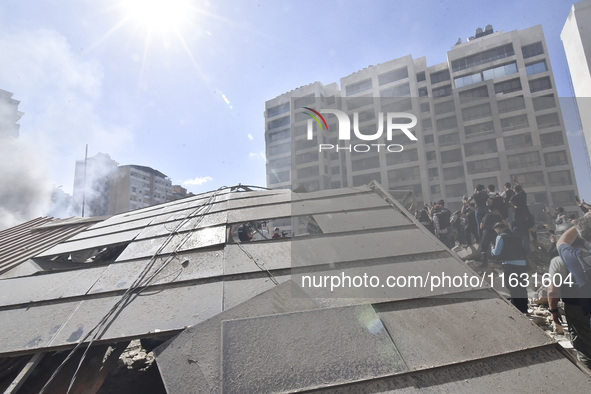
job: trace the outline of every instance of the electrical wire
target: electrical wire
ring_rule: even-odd
[[[201,222],[206,214],[211,210],[213,200],[218,196],[219,192],[229,188],[224,186],[214,191],[207,201],[188,214],[169,234],[166,240],[162,243],[158,249],[151,257],[146,266],[128,289],[124,293],[118,301],[82,339],[78,343],[56,369],[49,379],[41,389],[40,394],[44,392],[66,363],[90,336],[93,332],[95,333],[92,338],[88,343],[71,380],[66,394],[70,393],[80,368],[85,358],[88,351],[92,344],[104,334],[114,320],[124,308],[132,302],[157,276],[168,264],[178,256],[178,252],[191,236],[193,231]],[[181,228],[186,225],[189,221],[200,214],[199,218],[192,227],[160,266],[149,277],[148,274],[154,266],[160,253],[166,248],[179,233]]]
[[[241,243],[238,242],[237,244],[241,251],[254,262],[261,271],[266,271],[268,275],[271,280],[275,285],[279,285],[279,283],[268,269],[259,264],[255,258],[247,251],[242,247]]]

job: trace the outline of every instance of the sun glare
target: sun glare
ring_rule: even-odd
[[[127,0],[125,3],[126,12],[130,20],[134,21],[138,26],[149,31],[158,30],[165,32],[169,30],[178,30],[186,21],[191,9],[188,0]]]

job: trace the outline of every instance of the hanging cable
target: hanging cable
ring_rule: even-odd
[[[61,370],[65,364],[91,335],[94,332],[95,333],[92,338],[88,343],[71,380],[66,394],[68,394],[73,386],[80,368],[91,345],[104,334],[117,315],[138,296],[146,287],[177,255],[178,250],[183,246],[190,237],[193,231],[202,221],[205,215],[211,210],[213,201],[217,196],[219,192],[228,188],[224,186],[213,192],[206,202],[198,207],[187,215],[169,234],[167,238],[158,249],[151,257],[146,266],[128,289],[124,293],[119,300],[101,319],[77,344],[57,368],[43,387],[39,393],[43,393],[49,385]],[[189,221],[200,214],[199,218],[161,265],[149,276],[147,276],[154,266],[160,253],[171,243],[175,236],[179,234],[181,228],[186,225]]]
[[[268,275],[271,280],[275,285],[279,285],[279,283],[272,274],[267,268],[259,264],[255,258],[247,251],[242,247],[241,243],[237,243],[238,246],[243,253],[254,262],[261,271],[266,271]]]

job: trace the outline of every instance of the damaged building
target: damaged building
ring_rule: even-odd
[[[367,186],[302,193],[286,190],[259,190],[243,186],[226,188],[90,222],[73,235],[56,222],[52,234],[44,233],[33,222],[23,228],[20,237],[7,237],[11,229],[0,234],[0,250],[19,249],[8,265],[5,251],[0,256],[0,316],[0,389],[10,393],[130,392],[117,371],[123,355],[142,344],[134,355],[154,349],[150,386],[142,392],[192,393],[243,392],[515,392],[587,391],[591,377],[557,344],[485,282],[434,285],[433,277],[473,277],[477,274],[415,220],[398,200],[403,200],[374,183]],[[414,283],[386,282],[389,277],[415,279]],[[245,231],[253,236],[251,241],[240,241]],[[278,226],[280,236],[270,236]]]

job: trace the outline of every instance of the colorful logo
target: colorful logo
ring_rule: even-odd
[[[313,118],[318,124],[321,130],[324,128],[329,132],[328,128],[327,123],[323,116],[317,111],[311,108],[307,107],[302,107],[308,110],[313,112],[314,114],[308,113],[309,112],[305,112],[303,113]],[[322,124],[318,118],[319,117],[322,121],[325,127],[322,126]],[[318,117],[314,115],[315,113]]]

